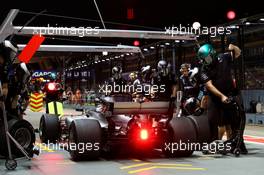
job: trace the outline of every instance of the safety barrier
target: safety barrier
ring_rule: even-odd
[[[259,114],[247,113],[246,116],[246,123],[249,124],[259,125],[264,126],[264,114]]]
[[[243,90],[241,91],[242,93],[243,101],[245,109],[247,112],[250,108],[250,102],[253,100],[257,102],[264,102],[264,90]]]
[[[264,114],[256,114],[256,124],[263,125],[264,127]]]
[[[43,100],[44,94],[42,93],[32,93],[30,96],[30,109],[34,112],[38,112],[42,110],[43,108]]]

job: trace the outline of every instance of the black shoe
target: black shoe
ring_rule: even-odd
[[[241,154],[248,154],[248,151],[245,145],[244,141],[243,140],[240,146]]]

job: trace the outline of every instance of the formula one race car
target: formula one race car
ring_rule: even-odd
[[[63,142],[68,144],[68,149],[73,160],[97,158],[103,152],[109,152],[111,149],[111,145],[121,145],[126,144],[130,151],[141,152],[145,152],[156,148],[161,149],[165,155],[170,157],[185,156],[191,156],[194,150],[183,149],[173,149],[167,148],[173,143],[181,143],[204,142],[208,140],[209,127],[207,118],[205,116],[173,117],[173,112],[174,102],[144,102],[140,103],[136,102],[132,102],[132,96],[129,94],[116,94],[108,97],[101,98],[100,103],[95,110],[86,110],[83,115],[77,116],[62,116],[60,119],[57,115],[45,114],[41,117],[40,124],[40,135],[41,141],[46,143],[51,142]]]

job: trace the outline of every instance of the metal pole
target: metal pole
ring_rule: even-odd
[[[244,25],[242,25],[241,32],[241,52],[242,50],[241,54],[242,52],[241,57],[241,73],[242,83],[241,81],[242,85],[241,88],[244,89],[245,87],[245,57],[244,53],[245,49],[244,38],[245,40],[245,36],[244,29],[245,31]]]
[[[163,57],[164,53],[164,49],[165,48],[161,47],[161,60],[164,60],[164,55]]]
[[[92,37],[101,38],[105,37],[116,38],[131,38],[152,39],[177,40],[187,40],[194,41],[196,40],[196,36],[192,34],[176,34],[173,36],[166,34],[165,31],[155,31],[133,30],[129,30],[107,29],[101,29],[93,28],[95,29],[86,28],[84,30],[83,28],[81,35],[83,35],[83,37]],[[80,36],[80,29],[76,27],[77,28],[61,27],[63,28],[58,27],[54,27],[50,26],[46,27],[36,27],[28,26],[24,27],[22,31],[19,32],[22,26],[11,26],[7,29],[11,30],[6,32],[10,33],[12,30],[14,34],[21,35],[27,35],[31,36],[35,34],[41,34],[47,36],[68,36],[66,37]]]
[[[94,3],[96,7],[98,13],[102,24],[104,28],[105,29],[106,29],[103,19],[98,6],[96,0],[94,0]]]
[[[173,74],[176,75],[176,50],[175,45],[173,42],[172,49],[172,62]]]
[[[238,66],[239,72],[239,80],[238,84],[240,89],[243,89],[245,84],[245,69],[244,58],[245,60],[244,55],[244,49],[245,51],[244,44],[244,24],[243,24],[239,26],[238,35],[238,43],[241,50],[241,57],[238,62],[239,62]]]
[[[225,35],[221,35],[220,38],[221,36],[221,50],[223,54],[225,51]]]
[[[12,23],[15,18],[17,15],[19,11],[18,9],[14,9],[10,10],[6,18],[0,27],[0,42],[4,41],[6,38],[14,32],[12,27]]]
[[[182,39],[179,43],[178,50],[178,63],[180,66],[183,62],[182,53]],[[179,72],[177,77],[178,77],[179,80],[180,76],[180,74]]]
[[[63,58],[62,61],[63,61],[62,68],[62,86],[65,91],[65,79],[66,75],[64,74],[66,74],[65,67],[65,58]]]

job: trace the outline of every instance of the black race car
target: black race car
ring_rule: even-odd
[[[182,143],[190,143],[207,142],[209,138],[209,128],[208,121],[206,116],[173,117],[174,103],[161,101],[151,102],[132,102],[132,96],[129,94],[116,94],[107,97],[101,98],[100,102],[94,110],[84,110],[83,115],[75,116],[66,116],[59,117],[55,115],[45,114],[41,117],[40,124],[40,135],[41,141],[45,143],[52,142],[66,143],[71,156],[74,160],[95,158],[99,157],[101,152],[107,152],[111,151],[111,146],[116,145],[113,147],[124,145],[130,151],[134,151],[138,153],[142,153],[154,149],[161,149],[165,155],[170,157],[183,156],[191,156],[194,150],[190,149],[176,149],[171,146]]]

